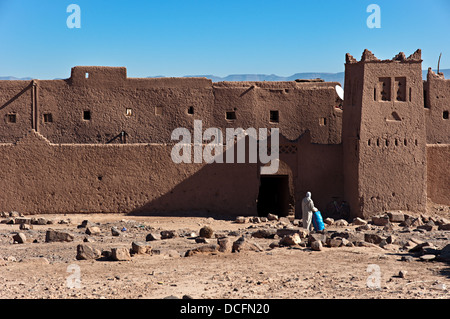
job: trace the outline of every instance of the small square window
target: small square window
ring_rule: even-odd
[[[7,114],[7,122],[10,123],[16,123],[17,119],[16,114],[14,113],[9,113],[11,114]]]
[[[156,106],[155,109],[155,115],[161,116],[163,113],[163,107],[161,106]]]
[[[273,123],[279,123],[279,111],[275,110],[271,110],[270,113],[270,122]]]
[[[125,115],[129,117],[132,116],[132,109],[130,108],[126,108],[126,114]]]
[[[193,115],[194,113],[194,107],[192,106],[190,106],[187,111],[188,114]]]
[[[234,111],[229,111],[231,112],[226,112],[226,119],[229,120],[236,120],[236,112]]]
[[[86,109],[83,113],[83,120],[91,120],[91,111],[87,110]]]
[[[52,123],[53,121],[52,114],[50,113],[44,113],[43,115],[44,123]]]
[[[449,118],[449,111],[444,111],[443,114],[443,119],[448,120]]]

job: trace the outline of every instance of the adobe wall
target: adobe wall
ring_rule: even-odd
[[[450,145],[439,145],[435,144],[433,145],[427,145],[427,194],[429,199],[433,202],[439,204],[450,205],[450,197],[449,193],[450,189],[450,169],[449,165],[450,153]]]
[[[0,127],[1,142],[14,142],[31,128],[35,128],[52,143],[108,143],[123,131],[127,132],[126,143],[164,143],[171,142],[170,135],[175,128],[182,127],[192,130],[194,119],[202,120],[203,127],[264,128],[279,127],[281,133],[292,140],[296,139],[307,130],[311,131],[313,143],[328,144],[340,144],[342,111],[335,109],[337,95],[334,89],[335,83],[261,82],[229,82],[213,83],[205,78],[163,78],[147,79],[127,78],[125,68],[103,67],[73,67],[70,79],[64,80],[35,80],[36,85],[33,91],[28,81],[0,81],[0,108],[3,116],[10,112],[17,112],[17,123]],[[270,110],[279,112],[279,122],[271,122],[270,117]],[[235,120],[226,120],[226,112],[235,112]],[[85,119],[85,112],[89,112],[89,118]],[[51,121],[45,119],[50,113]],[[120,143],[119,138],[112,143]]]
[[[294,140],[308,130],[311,135],[311,142],[321,144],[341,144],[342,110],[335,107],[338,103],[335,88],[339,83],[335,82],[323,83],[301,83],[293,82],[220,82],[214,84],[214,110],[213,114],[214,124],[221,128],[231,127],[280,128],[280,133],[290,140]],[[231,121],[225,119],[225,112],[235,112],[237,120]],[[270,116],[271,111],[278,112],[278,122],[271,121]]]
[[[1,142],[14,142],[27,131],[34,126],[33,121],[32,104],[33,106],[33,97],[31,81],[0,81],[0,118]],[[15,117],[16,122],[11,122],[10,115]]]
[[[324,214],[328,204],[335,198],[342,200],[344,199],[344,177],[342,169],[343,162],[342,145],[328,144],[317,144],[311,142],[312,138],[308,130],[295,141],[290,141],[281,135],[280,140],[279,154],[280,164],[280,168],[276,175],[289,175],[290,188],[293,199],[294,212],[297,218],[302,218],[301,202],[308,191],[312,193],[312,197],[315,205]]]
[[[165,214],[202,213],[237,215],[257,215],[256,204],[259,188],[259,164],[204,164],[175,164],[171,158],[172,145],[154,144],[53,144],[32,129],[16,143],[0,143],[0,164],[3,168],[0,174],[0,210],[5,211],[17,210],[25,214],[98,212],[103,213]],[[287,164],[282,164],[279,174],[290,175],[291,189],[296,211],[301,214],[301,200],[307,191],[311,191],[317,207],[323,211],[330,199],[342,190],[341,157],[341,148],[337,145],[310,144],[310,137],[306,136],[298,141],[296,148],[284,149],[280,155],[280,160]]]
[[[428,70],[427,79],[424,83],[424,110],[426,118],[427,136],[427,144],[450,144],[450,120],[449,116],[450,108],[450,79],[445,79],[442,74],[436,74],[429,68]]]
[[[38,133],[31,131],[15,144],[0,144],[0,164],[3,168],[0,173],[0,210],[7,211],[16,210],[25,214],[98,212],[105,213],[134,213],[169,212],[173,214],[185,212],[203,212],[234,215],[256,215],[256,201],[259,183],[257,164],[174,164],[170,156],[172,146],[148,144],[110,145],[51,144]]]

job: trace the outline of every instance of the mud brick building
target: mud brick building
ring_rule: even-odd
[[[302,197],[311,190],[316,206],[323,212],[332,199],[348,201],[352,216],[367,217],[383,211],[396,209],[424,212],[428,198],[435,203],[450,205],[450,81],[430,70],[426,81],[422,81],[422,63],[420,49],[407,58],[402,52],[390,60],[380,60],[366,49],[359,62],[347,53],[345,68],[345,96],[342,102],[334,89],[340,83],[315,81],[269,82],[213,82],[205,78],[128,78],[124,67],[74,67],[68,80],[0,81],[0,188],[0,211],[16,210],[28,214],[46,213],[109,212],[160,214],[218,213],[231,215],[300,214]],[[280,128],[279,171],[272,175],[261,175],[261,163],[174,163],[171,159],[171,151],[175,142],[171,138],[172,131],[180,126],[192,131],[194,120],[202,120],[203,127],[230,128]]]

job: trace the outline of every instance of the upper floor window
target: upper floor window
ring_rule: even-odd
[[[277,110],[271,110],[270,113],[270,122],[273,123],[279,123],[279,111]]]
[[[44,113],[43,116],[44,123],[51,123],[53,122],[52,113]]]
[[[9,123],[16,123],[17,121],[17,117],[15,113],[10,113],[6,115],[6,121]]]
[[[230,112],[226,112],[226,119],[229,120],[236,120],[236,112],[234,111],[228,111]]]
[[[83,111],[83,120],[91,120],[91,111],[87,110]]]

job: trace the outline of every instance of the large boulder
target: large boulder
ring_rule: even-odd
[[[99,235],[101,232],[100,228],[96,226],[89,226],[88,228],[87,226],[85,233],[89,235]]]
[[[188,257],[198,253],[212,253],[218,251],[219,247],[219,245],[215,244],[211,244],[209,245],[205,245],[189,250],[185,253],[185,257]]]
[[[386,226],[390,221],[388,216],[387,215],[384,215],[380,216],[372,216],[372,223],[377,226]]]
[[[147,254],[151,252],[152,248],[147,242],[134,241],[136,242],[132,242],[132,250],[134,254]]]
[[[14,242],[16,242],[20,244],[26,243],[26,237],[24,233],[18,232],[20,233],[18,233],[14,235],[13,234],[13,238]]]
[[[352,222],[353,225],[357,225],[361,226],[362,225],[366,225],[367,223],[367,221],[359,217],[355,217]]]
[[[199,234],[200,237],[208,238],[212,238],[214,232],[212,228],[208,226],[205,226],[200,229]]]
[[[85,244],[79,244],[77,247],[77,252],[76,259],[79,260],[87,260],[100,258],[102,254],[100,250],[94,248],[89,245]]]
[[[289,246],[298,245],[301,243],[301,239],[299,234],[297,233],[293,233],[295,234],[284,236],[280,241],[280,245]]]
[[[450,262],[450,244],[448,244],[442,249],[441,250],[439,256],[439,260],[441,260],[445,261]]]
[[[252,251],[258,251],[258,252],[263,250],[258,244],[251,241],[250,241],[244,237],[240,237],[239,239],[234,242],[233,243],[232,248],[232,252]]]
[[[391,212],[387,212],[387,214],[389,218],[390,222],[404,222],[405,220],[405,214],[400,211],[396,212],[395,211]]]
[[[217,238],[217,243],[219,246],[218,250],[221,252],[232,252],[233,245],[230,239],[230,238],[227,237]]]
[[[45,242],[70,242],[74,240],[74,236],[72,234],[62,231],[55,230],[51,229],[49,229],[48,231],[47,229],[46,235]]]
[[[323,248],[322,242],[320,241],[315,241],[311,243],[311,249],[315,251],[321,251]]]
[[[259,238],[275,238],[273,237],[277,234],[277,230],[272,228],[262,228],[264,229],[260,229],[252,233],[252,237]]]
[[[327,241],[327,235],[322,233],[311,233],[308,238],[308,241],[309,245],[313,245],[311,244],[317,241],[320,241],[322,245],[325,245]]]
[[[283,237],[288,235],[292,235],[296,233],[298,233],[300,237],[301,238],[305,238],[307,237],[309,233],[306,229],[298,227],[285,227],[287,228],[283,228],[277,229],[276,233],[279,237]]]
[[[161,235],[160,233],[152,232],[153,233],[149,233],[146,237],[146,241],[150,241],[159,240],[161,239]]]
[[[246,222],[246,217],[242,216],[237,216],[235,220],[236,223],[238,223],[242,224]]]
[[[126,261],[131,260],[131,257],[129,249],[125,248],[112,248],[111,251],[111,259],[115,261]]]
[[[169,239],[174,238],[178,236],[177,232],[174,230],[165,230],[160,232],[161,237],[159,238],[164,239]]]
[[[379,244],[386,238],[384,238],[377,234],[371,233],[368,233],[364,234],[364,240],[369,243],[378,244]]]

